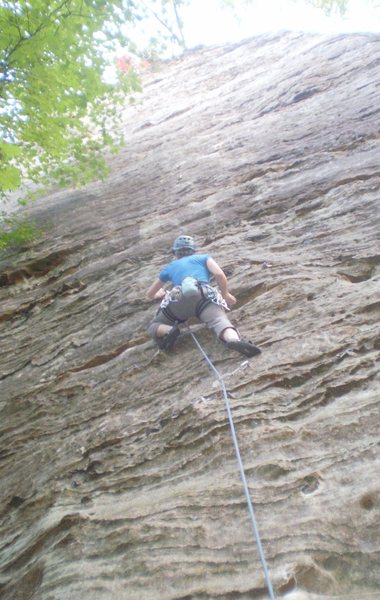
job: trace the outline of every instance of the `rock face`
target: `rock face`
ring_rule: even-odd
[[[201,247],[224,268],[238,302],[230,315],[245,336],[260,345],[263,354],[249,361],[227,349],[198,323],[192,330],[225,378],[250,491],[276,598],[360,600],[380,598],[379,474],[380,470],[378,369],[379,359],[379,220],[380,154],[379,133],[380,37],[372,35],[326,36],[284,33],[256,38],[238,45],[196,50],[148,75],[142,102],[125,110],[126,149],[112,160],[108,182],[91,184],[82,190],[51,193],[30,210],[45,232],[41,241],[2,257],[0,281],[1,459],[1,597],[5,600],[184,600],[269,598],[249,519],[220,387],[185,329],[173,354],[159,353],[145,331],[158,306],[144,300],[145,292],[169,258],[172,239],[182,232],[196,237]]]

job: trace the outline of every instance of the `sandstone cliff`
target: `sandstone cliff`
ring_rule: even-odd
[[[143,297],[161,266],[170,259],[170,244],[178,233],[192,234],[225,270],[238,303],[230,315],[241,331],[260,346],[263,354],[248,362],[228,351],[207,331],[195,324],[197,336],[225,378],[269,570],[277,596],[294,600],[329,599],[360,600],[380,598],[379,474],[380,470],[378,378],[379,350],[379,216],[380,158],[379,133],[380,37],[372,35],[329,36],[278,33],[225,47],[198,49],[146,76],[143,102],[125,110],[126,149],[111,161],[111,175],[105,184],[97,182],[80,191],[55,192],[35,203],[31,211],[45,232],[42,240],[1,258],[0,360],[1,508],[0,596],[5,600],[242,600],[268,597],[250,525],[220,389],[186,331],[171,356],[157,352],[145,329],[156,308]]]

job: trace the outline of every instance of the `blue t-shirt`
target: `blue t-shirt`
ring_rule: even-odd
[[[196,280],[209,283],[210,279],[210,273],[207,267],[207,261],[210,255],[204,255],[192,254],[194,255],[185,256],[179,259],[176,259],[167,265],[160,271],[159,278],[163,283],[172,282],[174,286],[180,285],[185,277],[194,277]]]

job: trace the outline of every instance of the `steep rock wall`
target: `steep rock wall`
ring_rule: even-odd
[[[37,202],[30,211],[47,230],[42,240],[2,258],[0,279],[1,451],[1,596],[6,600],[182,600],[267,598],[264,579],[253,539],[220,389],[185,331],[174,354],[160,354],[146,335],[146,326],[157,308],[143,299],[145,291],[170,256],[171,241],[178,233],[191,233],[225,270],[238,303],[230,315],[245,335],[258,343],[263,354],[247,362],[226,350],[209,332],[195,324],[198,338],[225,377],[262,540],[276,594],[296,600],[317,598],[372,599],[380,597],[378,364],[380,344],[379,327],[379,37],[372,35],[329,36],[281,34],[255,38],[242,44],[198,50],[147,75],[142,103],[125,110],[126,149],[112,161],[110,179],[78,191],[55,192]]]

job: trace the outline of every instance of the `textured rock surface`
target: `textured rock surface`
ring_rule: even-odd
[[[294,599],[380,599],[379,468],[379,292],[379,66],[380,38],[371,34],[330,37],[286,34],[256,38],[243,44],[196,51],[148,76],[143,103],[126,111],[125,126],[129,146],[112,161],[112,174],[105,184],[94,183],[83,190],[54,193],[36,203],[31,211],[39,222],[49,226],[43,240],[2,259],[0,280],[1,454],[1,597],[5,600],[179,600],[268,598],[252,534],[220,389],[186,332],[173,355],[158,354],[145,329],[156,308],[141,298],[162,265],[168,260],[171,241],[180,232],[192,233],[225,270],[238,303],[231,316],[243,332],[261,346],[263,355],[246,363],[238,355],[227,352],[209,331],[195,327],[201,342],[225,377],[266,556],[277,596]]]

